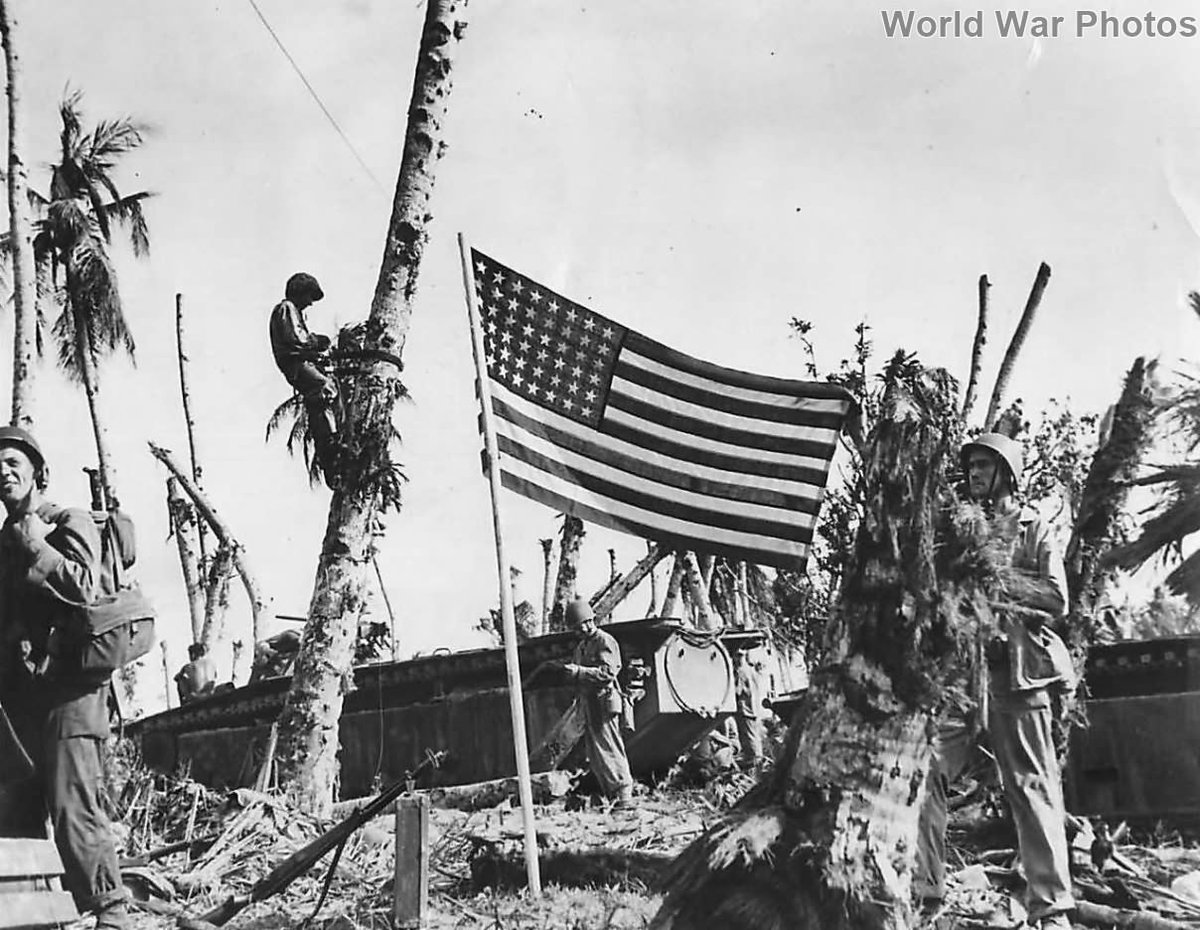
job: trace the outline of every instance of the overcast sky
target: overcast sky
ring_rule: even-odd
[[[878,3],[770,2],[475,0],[458,60],[404,377],[415,401],[398,413],[409,492],[404,512],[390,518],[380,564],[401,621],[402,653],[485,644],[470,628],[497,596],[487,484],[480,478],[470,349],[455,234],[560,292],[676,348],[719,364],[775,375],[801,377],[803,357],[786,324],[793,315],[813,322],[818,363],[831,368],[851,350],[854,324],[867,319],[881,353],[902,346],[965,377],[981,273],[993,281],[987,388],[1041,260],[1054,272],[1013,387],[1031,408],[1068,396],[1080,411],[1103,410],[1135,354],[1196,358],[1200,327],[1182,301],[1200,282],[1200,37],[1075,36],[1073,11],[1056,38],[998,37],[994,7],[981,9],[984,37],[887,38]],[[141,530],[141,579],[161,607],[173,667],[186,660],[187,620],[176,554],[167,537],[163,470],[145,449],[149,439],[186,453],[174,348],[174,294],[185,295],[199,436],[209,495],[242,541],[279,613],[305,614],[329,500],[277,441],[263,443],[264,422],[289,391],[270,359],[266,317],[292,271],[315,273],[327,293],[309,319],[325,332],[366,316],[377,275],[402,143],[423,5],[365,0],[258,0],[259,6],[354,148],[336,133],[246,0],[170,4],[154,0],[10,0],[20,9],[33,184],[44,191],[58,130],[56,106],[66,86],[82,89],[87,120],[128,114],[154,127],[144,148],[117,172],[124,189],[156,192],[147,209],[153,245],[148,261],[115,250],[127,315],[138,343],[138,367],[116,362],[103,370],[121,497]],[[87,500],[81,468],[93,455],[84,396],[46,373],[38,427],[54,469],[53,496],[67,504]],[[540,537],[552,535],[555,515],[533,503],[506,496],[507,549],[523,574],[521,596],[540,601]],[[625,568],[645,550],[641,541],[593,530],[585,544],[584,591],[607,579],[609,545]],[[1156,17],[1192,15],[1188,3],[1161,0]],[[245,628],[249,614],[239,590],[232,624]],[[930,4],[918,14],[952,15],[949,5]],[[9,357],[3,357],[0,387],[8,397]]]

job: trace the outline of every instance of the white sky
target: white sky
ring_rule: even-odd
[[[1042,259],[1055,272],[1013,386],[1031,408],[1069,395],[1081,411],[1104,408],[1136,353],[1195,358],[1200,332],[1182,297],[1200,284],[1200,38],[996,38],[993,7],[983,9],[987,38],[886,39],[877,3],[770,2],[475,0],[459,58],[404,377],[416,403],[401,409],[402,459],[411,479],[404,513],[390,518],[381,563],[401,623],[402,653],[484,644],[470,628],[497,596],[489,504],[479,466],[471,362],[455,234],[601,313],[705,360],[770,374],[801,377],[803,356],[785,326],[792,315],[814,321],[818,361],[829,368],[850,352],[855,322],[868,319],[881,354],[900,345],[965,376],[981,272],[993,281],[987,385]],[[187,620],[176,554],[167,536],[163,470],[144,447],[150,439],[186,454],[174,349],[174,293],[185,295],[199,436],[208,493],[241,539],[278,613],[306,613],[329,493],[309,490],[300,464],[262,436],[268,414],[289,392],[269,357],[266,316],[293,270],[316,273],[328,295],[309,318],[318,331],[365,317],[373,293],[399,160],[423,5],[372,0],[259,0],[259,5],[386,192],[381,193],[320,112],[246,1],[166,4],[158,0],[11,0],[21,10],[33,184],[43,190],[58,134],[57,105],[66,84],[83,89],[87,120],[128,114],[155,126],[147,145],[117,173],[124,189],[157,191],[147,210],[154,248],[145,262],[117,249],[118,270],[140,364],[109,364],[105,384],[122,500],[139,524],[142,581],[162,609],[172,668],[186,660]],[[67,504],[87,500],[81,468],[93,457],[84,396],[45,373],[38,429],[55,471],[54,497]],[[539,603],[542,538],[558,525],[548,510],[510,495],[503,500],[510,556],[525,573],[521,594]],[[645,550],[641,541],[593,530],[585,544],[584,590],[606,580],[610,544],[625,568]],[[1155,15],[1195,15],[1186,2],[1160,0]],[[239,589],[233,635],[250,618]],[[0,389],[8,397],[9,358],[3,353]],[[932,3],[918,12],[944,15],[953,7]]]

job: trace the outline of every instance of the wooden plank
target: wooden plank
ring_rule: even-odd
[[[46,875],[61,876],[62,866],[58,851],[53,841],[46,839],[18,838],[0,838],[0,880],[11,877]]]
[[[426,927],[429,861],[428,838],[429,818],[429,799],[423,795],[401,796],[396,803],[396,843],[394,893],[394,926],[406,930]]]
[[[0,930],[29,930],[54,926],[75,921],[79,919],[71,894],[60,891],[45,891],[34,893],[0,894]]]

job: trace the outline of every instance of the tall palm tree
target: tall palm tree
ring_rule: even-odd
[[[99,362],[121,349],[134,359],[136,346],[123,312],[116,274],[109,252],[115,225],[125,229],[136,256],[148,255],[150,241],[141,203],[152,195],[145,191],[122,195],[113,177],[119,159],[141,146],[146,128],[126,118],[100,121],[88,130],[83,126],[80,91],[67,93],[59,108],[62,125],[58,161],[52,165],[49,198],[35,198],[40,215],[35,224],[34,253],[46,284],[44,297],[48,297],[61,309],[52,329],[58,349],[58,362],[71,378],[83,385],[89,404],[103,489],[110,509],[118,506],[114,472],[99,404],[100,385]]]

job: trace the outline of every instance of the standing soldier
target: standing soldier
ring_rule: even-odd
[[[1045,930],[1069,930],[1068,913],[1074,908],[1065,829],[1065,815],[1060,772],[1051,731],[1055,700],[1075,683],[1066,647],[1049,625],[1065,613],[1067,587],[1062,559],[1051,538],[1048,525],[1013,499],[1023,468],[1018,442],[1002,434],[985,433],[963,446],[960,456],[970,498],[983,505],[994,533],[1011,545],[1012,564],[1021,582],[1001,618],[1001,633],[987,650],[989,680],[988,727],[1005,794],[1017,831],[1019,852],[1027,884],[1027,907],[1031,924]],[[965,766],[971,746],[970,729],[962,718],[948,717],[941,726],[919,828],[918,887],[928,903],[944,896],[944,861],[947,786]]]
[[[762,693],[762,663],[751,656],[749,652],[740,650],[733,653],[735,709],[735,721],[740,750],[739,765],[743,770],[754,770],[763,758]]]
[[[300,271],[289,278],[285,287],[285,299],[276,305],[271,312],[269,330],[272,349],[277,366],[295,392],[303,398],[309,425],[315,445],[317,459],[328,485],[334,481],[334,438],[337,431],[336,416],[333,407],[338,392],[336,384],[325,369],[332,340],[326,335],[310,333],[304,311],[325,295],[314,276]]]
[[[97,913],[96,930],[118,930],[127,926],[126,900],[110,826],[100,800],[103,742],[109,735],[108,697],[110,679],[85,676],[77,650],[83,606],[92,602],[101,589],[101,537],[90,513],[83,509],[62,509],[43,498],[48,475],[41,449],[31,435],[18,427],[0,427],[0,501],[8,514],[0,530],[0,699],[33,762],[36,774],[27,785],[29,803],[13,813],[25,821],[11,826],[21,835],[41,836],[48,812],[64,869],[63,881],[80,911]]]
[[[572,601],[566,608],[565,617],[568,627],[578,629],[581,639],[575,650],[572,662],[564,665],[564,671],[576,685],[585,714],[585,741],[590,769],[597,779],[604,794],[616,800],[619,810],[632,807],[632,780],[621,730],[623,699],[617,681],[622,665],[619,646],[612,636],[597,626],[592,608],[583,598]]]

